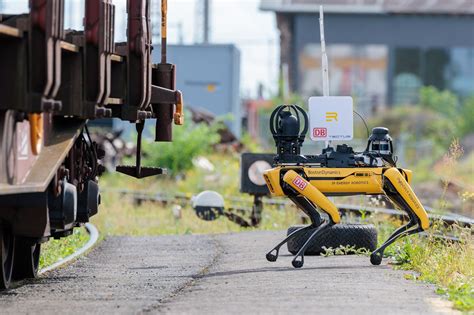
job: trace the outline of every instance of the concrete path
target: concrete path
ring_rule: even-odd
[[[0,295],[0,314],[50,314],[54,313],[111,314],[167,313],[172,314],[280,314],[309,312],[315,314],[423,314],[452,313],[448,302],[442,300],[435,294],[432,286],[404,279],[405,271],[395,271],[384,263],[380,266],[371,266],[368,257],[343,256],[333,257],[306,257],[304,268],[296,270],[291,265],[291,256],[284,250],[276,263],[266,262],[265,252],[284,236],[284,232],[251,232],[211,236],[116,237],[107,239],[89,255],[66,268],[48,274],[40,279],[25,284]]]

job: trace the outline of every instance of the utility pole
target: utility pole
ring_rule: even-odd
[[[195,43],[210,43],[210,33],[211,27],[210,23],[211,15],[211,5],[210,0],[197,0],[196,5],[196,9],[195,18],[196,16],[195,25],[196,32],[195,35]]]
[[[210,23],[210,0],[204,0],[204,23],[203,28],[204,26],[203,33],[203,41],[206,45],[207,44],[209,43]]]
[[[161,0],[151,0],[151,8],[150,12],[152,33],[152,43],[157,44],[161,42],[161,36],[160,32],[161,28]]]

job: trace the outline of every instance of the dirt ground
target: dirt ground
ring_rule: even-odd
[[[448,302],[442,300],[434,292],[434,287],[423,283],[406,280],[403,275],[407,272],[394,270],[384,262],[379,266],[372,266],[367,257],[346,256],[330,257],[306,257],[303,269],[294,269],[291,265],[291,257],[284,249],[277,263],[266,262],[265,253],[286,234],[282,232],[251,232],[216,235],[197,235],[146,237],[109,237],[87,256],[64,268],[45,275],[39,279],[25,283],[0,295],[0,309],[2,314],[54,314],[58,313],[79,314],[110,314],[167,313],[172,314],[275,313],[306,312],[326,314],[422,314],[451,313]]]

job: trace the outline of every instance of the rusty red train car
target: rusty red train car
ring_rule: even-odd
[[[100,197],[98,178],[104,169],[101,163],[104,153],[89,137],[86,122],[98,118],[117,118],[135,123],[138,134],[137,164],[133,166],[118,166],[117,171],[139,178],[163,173],[163,169],[140,167],[140,144],[144,121],[151,118],[156,118],[156,141],[172,141],[172,124],[183,124],[183,102],[181,92],[175,88],[175,65],[166,62],[166,1],[162,0],[162,59],[160,64],[151,64],[151,48],[150,0],[127,0],[127,42],[116,43],[114,39],[115,8],[111,0],[85,0],[84,31],[64,30],[64,0],[29,0],[29,13],[17,15],[0,15],[0,288],[8,288],[12,280],[37,277],[40,244],[51,238],[70,236],[72,229],[81,225],[98,212]]]

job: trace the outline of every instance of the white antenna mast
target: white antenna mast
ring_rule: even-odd
[[[321,66],[322,72],[323,96],[328,98],[329,94],[329,83],[328,64],[328,60],[326,52],[325,38],[324,31],[324,16],[323,7],[324,6],[320,5],[320,14],[319,18],[320,30],[321,50],[322,56],[322,62]],[[331,142],[329,141],[325,141],[325,146],[326,148],[330,146]]]
[[[329,96],[329,86],[328,65],[328,60],[326,52],[325,38],[324,33],[324,18],[323,7],[321,4],[320,9],[320,17],[319,15],[320,31],[321,48],[322,56],[322,74],[323,92],[323,96]]]
[[[322,96],[313,96],[308,99],[309,116],[311,131],[310,136],[312,141],[325,141],[325,148],[328,149],[331,145],[331,140],[351,140],[353,137],[353,99],[349,96],[329,96],[329,74],[328,59],[326,51],[324,28],[324,20],[323,7],[320,5],[320,14],[319,18],[320,28],[321,54],[322,90]]]

